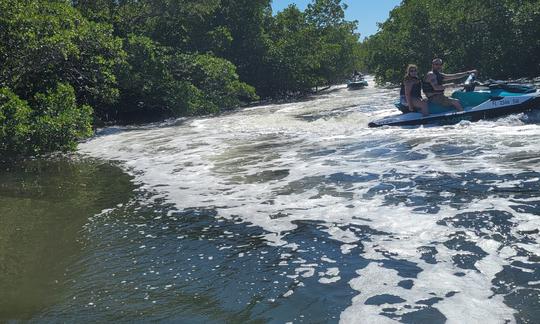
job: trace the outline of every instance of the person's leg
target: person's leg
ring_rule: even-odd
[[[463,108],[460,102],[458,101],[460,100],[454,99],[450,99],[452,102],[452,104],[457,111],[463,111]]]
[[[404,113],[406,113],[410,112],[408,106],[405,96],[400,96],[400,105],[399,110]]]
[[[447,107],[452,107],[454,108],[458,111],[463,111],[463,108],[459,100],[452,98],[450,98],[444,95],[440,94],[433,97],[432,96],[432,101],[440,105]]]
[[[413,106],[418,109],[419,109],[423,116],[425,116],[429,115],[428,105],[426,101],[417,98],[413,98],[412,100],[413,102]]]

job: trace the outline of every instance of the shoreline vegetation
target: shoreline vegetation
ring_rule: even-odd
[[[391,11],[388,19],[379,25],[379,31],[362,42],[361,61],[376,78],[377,83],[399,83],[403,77],[405,67],[410,63],[419,65],[419,76],[427,73],[432,59],[436,56],[441,57],[445,63],[445,72],[477,69],[483,79],[515,79],[526,78],[531,79],[540,75],[540,36],[537,31],[540,24],[540,0],[493,0],[479,1],[457,0],[406,0]]]
[[[424,68],[434,55],[441,55],[448,63],[445,69],[449,71],[472,67],[479,69],[483,77],[508,78],[540,76],[540,66],[537,55],[540,51],[540,37],[535,33],[540,21],[540,0],[470,2],[463,0],[426,0],[404,1],[391,12],[388,20],[380,24],[378,32],[361,42],[356,29],[358,22],[345,20],[346,5],[340,0],[313,0],[303,12],[293,5],[277,13],[272,13],[271,0],[76,0],[0,0],[0,152],[2,156],[32,156],[75,149],[78,141],[92,135],[94,129],[105,125],[153,122],[170,118],[216,114],[253,103],[298,100],[318,89],[341,83],[356,69],[373,74],[379,84],[398,84],[406,64],[415,63]]]

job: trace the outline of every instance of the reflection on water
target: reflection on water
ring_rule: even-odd
[[[540,219],[540,127],[527,115],[442,127],[388,128],[368,129],[367,122],[392,113],[397,91],[370,87],[355,92],[339,88],[308,101],[250,108],[213,118],[201,118],[141,127],[114,128],[79,146],[82,154],[114,163],[132,176],[137,189],[132,192],[129,184],[114,188],[117,179],[128,179],[95,163],[93,176],[101,185],[87,201],[104,201],[90,213],[73,225],[79,232],[73,239],[84,244],[73,245],[61,265],[64,285],[57,297],[33,312],[31,319],[42,322],[164,321],[169,322],[242,322],[445,323],[534,323],[539,317],[540,264],[539,235]],[[3,190],[20,200],[24,191]],[[113,200],[110,190],[123,193]]]
[[[0,167],[0,319],[28,318],[36,312],[62,300],[69,287],[67,280],[70,276],[65,270],[69,264],[80,257],[82,248],[81,231],[88,218],[105,208],[109,208],[130,198],[132,187],[128,177],[117,168],[102,163],[80,162],[61,159],[57,160],[32,160],[13,163],[2,163]]]

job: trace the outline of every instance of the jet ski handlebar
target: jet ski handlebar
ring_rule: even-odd
[[[477,81],[476,80],[476,74],[471,72],[464,83],[464,90],[467,92],[473,92],[476,86],[481,84]]]
[[[476,86],[479,86],[488,88],[491,90],[496,90],[500,89],[508,92],[521,93],[531,93],[536,91],[536,87],[532,85],[528,84],[517,83],[509,81],[495,80],[489,79],[483,82],[479,82],[476,78],[476,73],[470,73],[463,85],[465,92],[470,92],[474,91]]]

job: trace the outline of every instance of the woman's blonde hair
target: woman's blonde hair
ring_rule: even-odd
[[[417,65],[413,64],[409,64],[406,69],[406,72],[404,77],[406,80],[409,76],[409,72],[411,68],[415,68],[418,72],[418,68]]]

